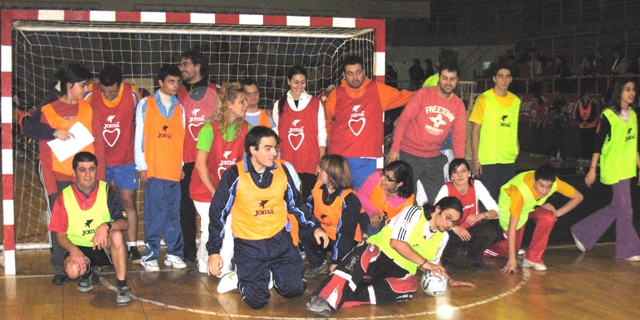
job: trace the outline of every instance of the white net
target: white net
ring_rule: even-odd
[[[324,28],[272,26],[239,26],[184,24],[66,22],[18,21],[13,23],[13,89],[16,111],[27,111],[40,103],[50,89],[48,80],[63,61],[73,61],[81,63],[96,74],[106,65],[115,64],[121,68],[125,79],[153,93],[153,78],[163,64],[179,62],[181,53],[194,48],[201,50],[209,59],[209,79],[216,83],[254,78],[260,86],[262,108],[270,108],[287,90],[285,78],[286,69],[295,64],[304,65],[308,72],[307,91],[316,96],[339,81],[341,61],[346,55],[357,54],[363,58],[366,74],[373,75],[374,53],[374,29]],[[28,139],[17,129],[14,133],[14,188],[16,244],[18,249],[39,247],[47,244],[47,208],[37,171],[37,143]],[[142,239],[142,196],[138,193],[139,239]]]
[[[467,109],[472,109],[474,101],[476,96],[475,91],[478,82],[472,81],[459,81],[456,88],[458,92],[461,99],[465,104]]]

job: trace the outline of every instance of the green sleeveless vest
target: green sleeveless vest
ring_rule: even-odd
[[[501,106],[490,89],[483,93],[486,100],[483,122],[480,131],[480,137],[478,151],[478,160],[482,165],[499,164],[509,164],[514,163],[518,153],[517,141],[518,137],[518,120],[520,105],[520,99],[515,97],[513,103],[507,108]]]
[[[429,239],[425,239],[423,235],[424,229],[427,221],[422,212],[419,222],[413,229],[409,237],[408,242],[414,250],[424,258],[428,260],[434,260],[436,257],[444,233],[439,231]],[[386,225],[380,232],[368,238],[367,242],[377,246],[388,256],[407,271],[414,275],[416,274],[419,265],[405,258],[390,246],[390,242],[393,229]]]
[[[506,190],[512,185],[516,185],[524,199],[524,203],[517,227],[518,230],[527,222],[529,213],[534,210],[536,206],[544,204],[549,197],[557,190],[557,184],[554,182],[549,193],[545,196],[536,201],[530,188],[524,182],[524,176],[529,173],[533,173],[535,171],[527,171],[519,174],[501,187],[499,198],[499,221],[503,230],[508,230],[510,215],[511,198],[506,194]]]
[[[82,210],[78,204],[71,186],[64,189],[62,195],[64,198],[64,206],[67,212],[68,218],[68,224],[67,237],[75,246],[92,247],[93,245],[92,240],[98,227],[103,223],[111,221],[111,217],[107,203],[107,183],[99,180],[96,200],[93,206],[86,211]]]
[[[600,179],[603,184],[611,185],[623,180],[635,177],[636,173],[637,145],[637,117],[635,112],[629,108],[629,121],[624,121],[612,110],[608,108],[603,111],[603,114],[608,120],[611,125],[611,132],[609,137],[605,141],[602,148],[600,160]]]

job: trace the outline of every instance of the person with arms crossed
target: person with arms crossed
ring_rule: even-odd
[[[184,109],[185,121],[185,130],[183,164],[184,177],[180,181],[181,192],[180,209],[180,223],[182,230],[184,242],[184,262],[193,262],[196,258],[196,209],[189,190],[196,159],[196,148],[199,132],[208,118],[213,115],[216,102],[217,92],[216,85],[208,81],[208,63],[206,58],[200,51],[190,50],[182,53],[179,67],[181,74],[182,84],[178,91],[177,96]]]
[[[453,93],[458,81],[458,67],[452,63],[442,63],[439,82],[437,87],[427,87],[419,90],[407,105],[399,118],[395,129],[392,147],[386,158],[387,163],[401,159],[410,164],[413,170],[413,179],[415,183],[419,180],[426,194],[426,199],[422,196],[415,198],[420,203],[428,202],[433,204],[439,188],[444,184],[444,177],[443,168],[448,162],[447,156],[442,154],[441,150],[451,129],[454,154],[459,158],[464,157],[466,137],[466,112],[462,100]]]
[[[209,274],[220,276],[224,262],[220,254],[226,220],[229,214],[233,216],[231,227],[234,238],[234,257],[238,281],[238,290],[242,296],[244,302],[254,309],[260,309],[268,303],[270,297],[269,286],[271,274],[277,293],[286,298],[296,298],[304,293],[306,284],[302,277],[302,259],[291,238],[287,221],[287,213],[295,214],[302,228],[313,228],[317,243],[328,244],[328,237],[305,205],[288,172],[281,161],[277,160],[278,137],[273,130],[263,126],[257,126],[249,131],[244,146],[246,155],[244,159],[226,170],[212,200],[210,208],[209,238],[207,249],[209,254],[208,267]]]
[[[636,175],[636,167],[640,167],[640,157],[638,153],[638,119],[633,107],[636,100],[636,86],[633,80],[622,78],[615,83],[610,106],[604,110],[600,118],[600,130],[597,134],[594,150],[599,151],[592,154],[590,169],[585,178],[586,185],[590,187],[594,183],[596,176],[596,166],[600,160],[600,181],[604,184],[612,186],[613,196],[610,203],[572,226],[571,231],[577,246],[583,252],[591,248],[615,220],[616,226],[615,258],[631,261],[640,261],[640,240],[633,224],[633,211],[630,190],[631,181]]]
[[[545,163],[534,171],[528,171],[518,174],[507,183],[501,187],[499,199],[499,223],[503,230],[504,240],[494,243],[485,251],[484,256],[508,256],[508,262],[501,270],[504,274],[514,273],[517,269],[516,253],[520,250],[526,223],[529,217],[537,223],[529,246],[522,261],[522,268],[533,268],[538,271],[544,271],[548,269],[542,260],[542,256],[546,248],[549,236],[557,219],[574,209],[583,199],[582,194],[573,187],[557,177],[554,168]],[[566,204],[557,209],[546,200],[556,192],[570,199]]]
[[[74,156],[72,162],[73,172],[76,182],[62,190],[61,196],[56,199],[53,209],[49,229],[55,232],[59,244],[66,252],[64,263],[65,273],[72,279],[80,278],[78,285],[79,291],[83,293],[91,291],[94,284],[98,282],[99,278],[98,274],[99,266],[113,265],[115,269],[117,290],[116,301],[117,305],[126,305],[132,301],[126,281],[126,269],[127,249],[123,232],[129,228],[124,208],[116,191],[104,181],[96,180],[98,165],[97,157],[89,152],[80,152]]]
[[[135,202],[135,194],[138,186],[137,173],[134,160],[135,116],[135,109],[141,96],[135,85],[122,81],[122,72],[116,65],[108,65],[100,72],[98,84],[90,84],[85,98],[95,108],[99,111],[102,122],[102,137],[105,143],[106,157],[106,181],[115,187],[124,206],[129,227],[126,231],[126,235],[129,260],[133,263],[139,263],[141,256],[137,247],[137,235],[138,217]]]
[[[376,167],[382,167],[384,128],[383,115],[385,111],[406,105],[414,93],[406,90],[399,91],[394,88],[372,80],[367,77],[363,68],[364,64],[362,58],[355,56],[348,56],[344,61],[343,78],[340,86],[330,93],[325,103],[326,126],[329,140],[328,153],[343,155],[349,162],[353,180],[353,186],[356,191],[367,177],[376,171]]]
[[[185,116],[183,108],[176,96],[180,85],[180,71],[176,65],[163,65],[159,71],[157,80],[160,88],[154,95],[142,99],[137,107],[136,116],[135,149],[135,160],[139,178],[144,184],[144,226],[146,253],[141,259],[141,263],[146,271],[160,271],[157,260],[160,253],[160,239],[163,234],[167,249],[164,264],[178,269],[187,268],[183,259],[183,241],[180,220],[180,204],[181,194],[180,181],[184,174],[182,170],[185,127]]]

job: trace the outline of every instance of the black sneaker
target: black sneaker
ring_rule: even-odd
[[[305,278],[312,278],[320,274],[325,274],[329,273],[329,269],[330,267],[327,261],[324,261],[320,266],[314,267],[309,267],[303,274]]]
[[[139,264],[140,262],[141,257],[142,257],[140,252],[139,252],[137,247],[130,247],[128,253],[128,258],[131,263],[135,264]]]
[[[91,291],[93,287],[94,281],[94,275],[97,277],[100,277],[92,273],[87,273],[80,278],[78,282],[78,288],[79,292],[83,293],[87,293]]]
[[[53,280],[52,278],[52,283],[55,285],[64,285],[67,281],[67,276],[65,275],[54,275]]]

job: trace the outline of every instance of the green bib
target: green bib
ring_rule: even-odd
[[[437,231],[430,239],[425,239],[423,232],[427,221],[422,212],[419,222],[413,229],[409,237],[408,242],[412,249],[422,256],[424,258],[431,261],[435,259],[438,251],[439,246],[445,233]],[[388,226],[384,226],[380,232],[368,238],[367,243],[373,244],[379,247],[382,252],[383,252],[403,268],[412,274],[415,275],[419,266],[418,264],[412,262],[401,255],[391,247],[390,242],[393,229]]]
[[[103,223],[112,221],[107,204],[107,183],[103,181],[99,181],[96,200],[93,206],[87,210],[82,210],[79,206],[71,186],[66,188],[61,192],[64,199],[64,206],[67,212],[68,218],[68,225],[67,236],[72,243],[77,246],[89,247],[93,246],[92,240],[98,227]]]
[[[517,141],[518,139],[518,119],[520,107],[520,98],[514,97],[513,103],[507,108],[501,106],[490,89],[483,93],[486,100],[486,104],[480,132],[478,151],[478,160],[482,165],[499,164],[509,164],[514,163],[518,153]]]
[[[601,170],[600,175],[600,179],[603,184],[611,185],[623,180],[635,177],[636,173],[637,145],[637,117],[635,112],[629,108],[629,121],[624,121],[612,110],[608,108],[603,111],[603,114],[608,120],[611,125],[611,131],[610,135],[605,141],[601,150],[600,165]]]
[[[527,171],[519,174],[501,187],[499,198],[499,221],[503,230],[508,230],[510,216],[511,198],[506,194],[506,190],[512,185],[516,185],[524,200],[524,204],[522,210],[518,224],[516,229],[520,229],[527,222],[529,213],[534,210],[536,206],[543,205],[551,195],[556,192],[557,184],[554,182],[548,194],[538,200],[535,200],[531,190],[524,182],[524,176],[529,173],[533,173],[535,171]]]

